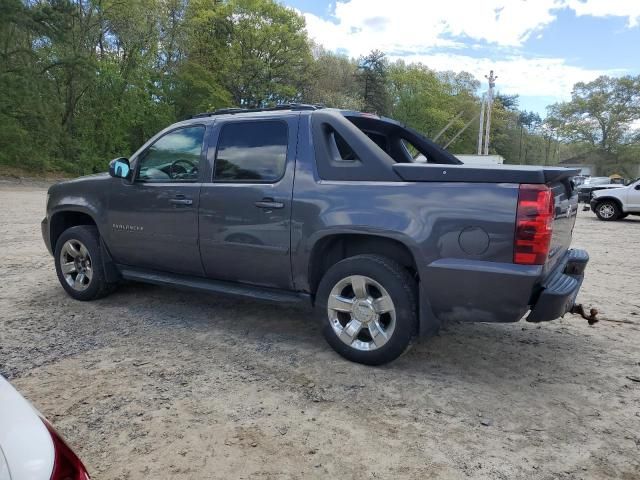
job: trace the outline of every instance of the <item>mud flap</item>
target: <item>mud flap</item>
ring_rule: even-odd
[[[103,270],[105,275],[105,279],[107,283],[116,283],[122,280],[122,277],[106,245],[100,236],[100,244],[101,254],[103,266]]]
[[[418,335],[420,338],[424,338],[435,335],[440,330],[441,323],[434,314],[427,297],[426,289],[423,282],[419,282],[419,304],[418,308],[419,324],[418,329],[419,327]]]

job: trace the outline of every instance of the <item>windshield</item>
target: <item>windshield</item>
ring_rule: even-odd
[[[584,185],[601,185],[610,183],[610,179],[607,177],[590,177],[592,178],[587,178],[584,183]]]

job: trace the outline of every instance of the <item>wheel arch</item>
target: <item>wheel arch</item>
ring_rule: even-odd
[[[377,254],[391,258],[407,269],[417,282],[418,313],[419,320],[418,327],[420,336],[428,336],[437,332],[440,326],[440,322],[433,312],[425,290],[425,282],[421,281],[418,259],[408,244],[397,238],[375,233],[336,232],[328,234],[316,240],[311,249],[308,268],[308,281],[312,302],[315,302],[315,294],[321,279],[325,272],[333,265],[342,259],[361,254]]]
[[[86,211],[79,209],[64,209],[55,212],[51,215],[49,229],[49,233],[52,251],[55,251],[56,244],[58,239],[63,232],[72,227],[82,225],[92,225],[99,229],[98,225],[94,217]]]
[[[109,250],[106,244],[98,223],[90,212],[79,208],[66,208],[53,212],[50,218],[49,233],[52,251],[55,252],[56,245],[57,241],[64,231],[72,227],[84,225],[93,226],[97,229],[100,237],[99,244],[102,254],[102,262],[106,280],[112,283],[121,280],[121,275],[112,258]]]
[[[324,273],[334,264],[346,258],[362,254],[375,254],[385,256],[394,260],[407,269],[418,281],[418,268],[414,255],[409,247],[400,240],[383,235],[366,233],[330,233],[320,238],[314,243],[309,257],[308,276],[310,292],[314,295]]]
[[[617,204],[617,205],[620,209],[621,213],[625,211],[623,205],[623,203],[619,198],[611,196],[602,196],[595,198],[595,207],[596,209],[598,205],[604,201],[612,201]]]

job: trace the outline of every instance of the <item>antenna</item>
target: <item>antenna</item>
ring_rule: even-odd
[[[492,108],[494,97],[494,92],[495,82],[498,77],[494,75],[493,69],[489,74],[484,76],[488,81],[489,88],[483,96],[482,100],[480,116],[480,123],[478,139],[478,155],[488,155],[489,147],[491,120]],[[484,130],[484,146],[483,143],[483,128]]]

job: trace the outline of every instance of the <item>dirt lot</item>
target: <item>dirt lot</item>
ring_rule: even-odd
[[[573,243],[589,250],[592,258],[579,300],[598,307],[607,320],[592,327],[575,315],[540,327],[522,322],[508,325],[474,324],[449,325],[438,337],[419,343],[405,356],[384,368],[370,368],[345,362],[330,350],[310,322],[306,311],[223,297],[179,292],[152,286],[128,284],[106,299],[91,303],[74,302],[62,292],[38,230],[45,204],[45,188],[36,184],[0,183],[0,371],[55,424],[84,459],[95,479],[186,478],[499,478],[640,478],[640,385],[626,377],[640,377],[640,217],[606,225],[587,212],[580,212]]]

